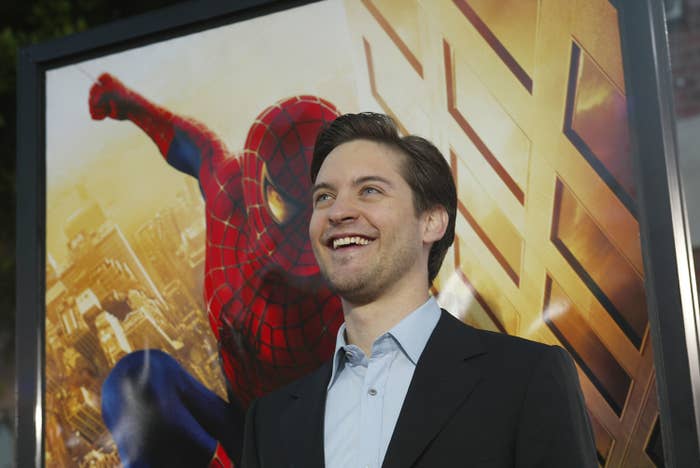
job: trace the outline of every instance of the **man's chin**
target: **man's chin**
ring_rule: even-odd
[[[367,280],[361,280],[349,281],[328,281],[330,288],[334,294],[340,296],[343,300],[356,306],[366,304],[372,302],[377,298],[378,292],[373,284],[368,284]]]

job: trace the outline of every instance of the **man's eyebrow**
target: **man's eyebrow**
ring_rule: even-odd
[[[321,183],[314,184],[311,189],[311,193],[315,193],[317,191],[322,189],[331,190],[334,188],[331,184],[323,182],[319,182]]]
[[[358,186],[370,182],[378,182],[386,185],[393,188],[393,184],[387,179],[383,177],[376,175],[369,175],[367,176],[362,176],[355,179],[352,183],[353,186]],[[335,186],[329,183],[325,182],[320,182],[313,185],[311,189],[311,193],[315,193],[317,191],[322,189],[329,190],[335,190]]]
[[[364,184],[370,182],[378,182],[386,185],[390,187],[394,187],[393,186],[392,182],[385,178],[377,175],[372,175],[368,176],[363,176],[358,178],[353,181],[353,185],[356,186]]]

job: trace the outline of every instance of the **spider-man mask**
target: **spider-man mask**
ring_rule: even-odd
[[[243,171],[243,190],[248,213],[248,221],[257,238],[258,247],[267,253],[277,265],[291,274],[306,276],[317,274],[318,269],[308,238],[308,227],[311,211],[311,203],[309,171],[316,136],[321,129],[340,115],[333,104],[314,96],[297,96],[282,101],[268,108],[257,117],[246,138]]]

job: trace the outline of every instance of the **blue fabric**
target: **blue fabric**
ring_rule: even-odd
[[[244,413],[236,403],[229,404],[198,382],[169,355],[159,350],[143,350],[128,354],[117,363],[105,380],[102,391],[102,417],[116,443],[124,468],[140,468],[169,466],[206,467],[213,456],[218,440],[235,462],[240,458],[244,419]]]
[[[201,163],[201,154],[200,150],[194,143],[188,134],[176,128],[166,158],[167,163],[177,170],[197,178],[200,190],[204,199],[204,193],[199,176],[199,171]]]
[[[418,360],[441,315],[440,309],[435,299],[430,298],[427,302],[407,316],[390,330],[376,339],[372,346],[371,356],[367,357],[359,347],[346,344],[344,323],[338,331],[330,381],[328,387],[325,412],[324,437],[325,464],[327,468],[379,468],[383,461]]]
[[[200,149],[194,143],[188,134],[178,129],[175,129],[174,136],[167,153],[166,159],[169,165],[180,171],[197,178],[201,162],[201,158]]]

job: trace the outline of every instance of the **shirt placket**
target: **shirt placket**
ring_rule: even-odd
[[[364,381],[361,405],[360,429],[361,450],[360,454],[362,462],[361,466],[365,468],[379,468],[381,464],[380,453],[381,434],[383,422],[384,410],[383,406],[389,367],[391,356],[383,342],[377,342],[373,350],[372,356],[368,361],[367,369]]]

